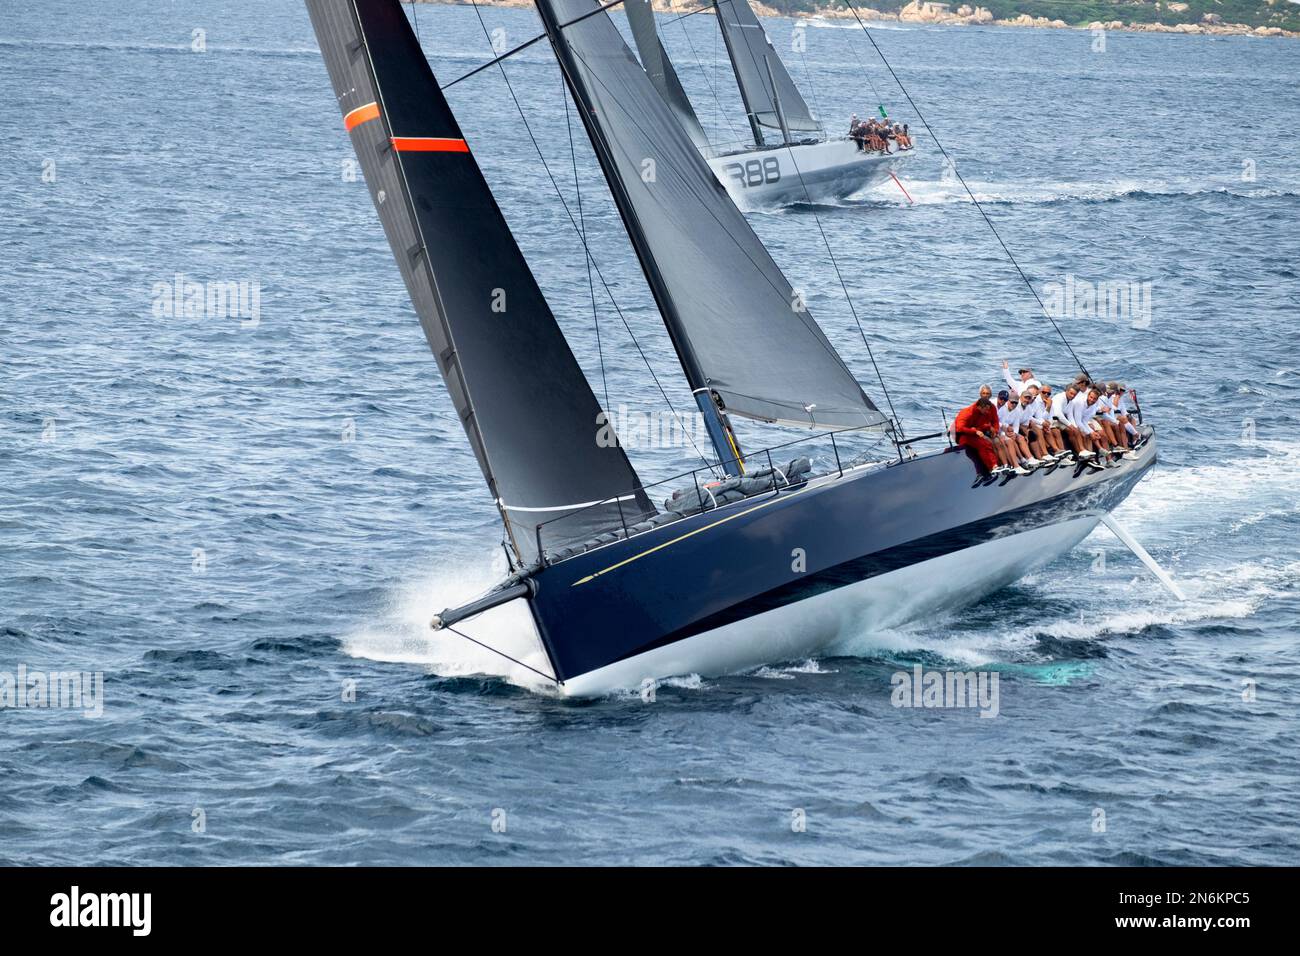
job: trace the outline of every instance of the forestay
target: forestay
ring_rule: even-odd
[[[596,0],[537,0],[537,5],[597,155],[692,388],[715,390],[730,412],[762,420],[836,428],[880,426],[886,419],[868,398],[665,103],[605,12],[559,27],[598,9]]]

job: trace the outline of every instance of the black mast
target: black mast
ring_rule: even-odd
[[[884,421],[739,210],[656,89],[607,13],[593,0],[535,0],[570,91],[686,375],[724,462],[735,454],[720,411],[764,421],[824,428],[877,427]]]
[[[517,560],[527,565],[539,557],[536,528],[557,517],[558,537],[577,538],[618,526],[623,519],[651,509],[622,447],[599,442],[601,408],[510,232],[397,0],[307,0],[307,5],[349,134],[392,251],[458,414],[501,515]]]
[[[755,145],[761,147],[765,145],[764,135],[757,114],[757,104],[751,103],[750,88],[743,80],[738,58],[739,51],[734,48],[731,33],[722,24],[722,13],[718,0],[714,0],[715,12],[733,70],[746,112],[746,116],[750,124]]]
[[[789,131],[808,133],[820,130],[820,125],[813,117],[807,104],[771,43],[747,0],[714,0],[714,8],[737,82],[758,145],[763,145],[761,126],[774,131],[786,125]],[[785,142],[791,142],[788,131]]]
[[[682,337],[680,328],[674,322],[665,322],[667,331],[705,424],[719,461],[728,474],[737,475],[743,473],[743,459],[739,454],[738,444],[719,407],[718,401],[693,351]],[[571,94],[579,107],[578,111],[602,168],[607,170],[618,168],[612,148],[599,125],[594,122],[590,106],[585,106],[580,88],[575,85],[572,69],[575,64],[570,50],[563,40],[558,20],[553,9],[546,3],[536,3],[537,8]],[[673,299],[647,240],[647,234],[638,221],[635,204],[631,199],[621,176],[607,174],[606,179],[652,292],[662,311]]]

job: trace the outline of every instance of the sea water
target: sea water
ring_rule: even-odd
[[[102,714],[81,707],[0,709],[0,861],[56,863],[1295,863],[1300,584],[1300,383],[1299,47],[1291,40],[1108,33],[1101,51],[1089,31],[892,26],[875,37],[982,205],[1038,287],[1149,288],[1148,310],[1121,315],[1075,305],[1061,325],[1087,366],[1136,388],[1147,420],[1160,430],[1160,463],[1116,515],[1189,592],[1179,604],[1103,529],[1056,563],[978,604],[887,632],[846,633],[830,655],[719,679],[689,675],[592,702],[563,702],[488,652],[426,629],[430,614],[482,592],[505,572],[497,517],[410,306],[355,162],[302,4],[290,1],[50,3],[12,8],[0,28],[6,83],[0,150],[0,672],[103,674]],[[880,106],[911,126],[919,147],[892,182],[842,203],[754,213],[750,220],[875,400],[886,400],[816,228],[823,227],[895,408],[912,434],[934,431],[1008,360],[1061,385],[1075,368],[952,172],[860,32],[763,21],[799,86],[833,132]],[[678,411],[691,401],[545,43],[506,62],[544,164],[496,69],[450,89],[453,108],[598,395],[647,413],[665,410],[638,345]],[[443,82],[513,45],[539,30],[531,12],[421,5],[419,34]],[[746,127],[712,17],[665,23],[664,41],[709,130],[721,141]],[[916,669],[997,673],[997,718],[971,707],[894,707],[891,680]],[[576,213],[575,156],[587,236],[628,325],[602,296],[593,321],[586,265],[550,178]],[[528,662],[541,663],[519,607],[465,624],[464,630]],[[647,480],[697,465],[690,446],[631,450]],[[737,422],[750,448],[768,440],[762,426]]]

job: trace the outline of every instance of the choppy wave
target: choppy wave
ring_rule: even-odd
[[[344,638],[343,651],[351,656],[389,663],[413,664],[441,677],[489,676],[541,693],[552,692],[553,684],[539,675],[448,630],[433,631],[428,624],[435,614],[447,608],[459,606],[485,593],[505,575],[504,558],[497,561],[458,561],[456,567],[433,572],[395,589],[384,609],[373,619]],[[457,624],[455,629],[547,675],[551,671],[524,602],[513,602]]]
[[[996,182],[967,180],[975,200],[984,205],[1034,205],[1047,206],[1070,203],[1106,203],[1206,196],[1226,196],[1240,199],[1253,200],[1300,197],[1300,189],[1210,182],[1189,182],[1118,180],[1083,183],[1060,182],[1053,183]],[[856,196],[837,204],[817,204],[844,208],[884,204],[889,206],[971,204],[971,197],[956,179],[912,179],[903,170],[897,174],[911,198],[910,202],[891,181],[879,184]]]
[[[162,44],[158,43],[150,44],[134,42],[53,40],[24,40],[0,39],[0,48],[53,52],[72,51],[87,53],[110,53],[119,55],[131,53],[205,55],[244,55],[261,57],[320,58],[319,47],[274,47],[231,45],[216,43],[205,43],[203,54],[196,53],[190,43]]]
[[[999,159],[961,167],[1032,274],[1161,276],[1157,325],[1147,330],[1079,322],[1070,332],[1086,361],[1136,385],[1161,436],[1161,463],[1117,514],[1190,595],[1180,605],[1103,529],[1058,562],[973,606],[892,630],[855,634],[815,660],[775,661],[737,677],[665,680],[652,701],[637,688],[596,701],[558,701],[541,678],[428,623],[435,612],[480,594],[502,576],[497,515],[429,354],[362,183],[338,175],[349,148],[300,0],[233,0],[204,25],[184,3],[50,1],[9,6],[0,47],[24,122],[9,130],[16,171],[0,187],[15,214],[0,223],[0,247],[26,250],[0,276],[6,306],[24,321],[0,327],[8,377],[0,385],[0,601],[0,666],[104,672],[104,718],[36,709],[0,713],[4,859],[139,864],[775,863],[1210,863],[1285,863],[1297,858],[1294,701],[1300,693],[1300,502],[1294,296],[1300,159],[1285,144],[1298,123],[1289,45],[1150,35],[1135,39],[1150,68],[1113,55],[1060,61],[1064,36],[1012,30],[918,30],[888,34],[913,94],[964,155]],[[1058,371],[1066,360],[1053,337],[1001,302],[1005,277],[935,158],[917,154],[899,173],[923,208],[914,216],[891,182],[823,221],[884,377],[909,424],[932,421],[1008,354]],[[594,383],[601,372],[583,256],[529,149],[498,74],[455,86],[453,104],[532,268]],[[578,124],[577,162],[589,228],[639,342],[675,402],[685,383]],[[864,384],[875,379],[811,220],[794,212],[753,217],[755,227]],[[265,290],[260,327],[150,318],[147,289],[178,271],[199,279],[255,278]],[[993,668],[1002,676],[1002,717],[894,708],[890,675],[916,665]],[[842,34],[819,33],[793,71],[822,116],[846,116],[875,99]],[[543,80],[515,87],[565,190],[570,123],[552,58],[538,45],[511,61]],[[491,56],[472,8],[420,5],[422,40],[445,78]],[[672,28],[690,30],[706,63],[680,70],[712,125],[744,117],[710,18],[690,17]],[[601,302],[599,316],[609,392],[617,403],[659,394],[631,342]],[[458,629],[546,670],[522,604],[465,621]],[[1208,103],[1229,102],[1250,136],[1226,145],[1186,134]],[[1062,149],[1006,156],[1007,127],[1049,132]],[[1095,134],[1097,110],[1143,127],[1121,153]],[[531,10],[491,10],[516,40],[537,32]],[[637,449],[632,458],[647,476],[679,454]],[[807,808],[810,834],[793,837],[781,808]],[[1111,813],[1112,833],[1081,836],[1095,806]],[[1240,149],[1259,159],[1258,183],[1239,183]],[[191,29],[207,25],[208,59],[188,52]],[[510,837],[491,832],[490,808],[510,812]],[[190,831],[193,807],[210,809],[206,836]],[[747,444],[765,444],[763,425],[738,423]],[[57,180],[42,182],[42,158],[57,160]],[[1258,699],[1242,698],[1242,678],[1258,678]],[[1248,417],[1261,439],[1240,441]]]
[[[1180,467],[1160,466],[1142,484],[1140,497],[1123,505],[1116,514],[1135,529],[1156,532],[1179,524],[1201,526],[1211,517],[1224,519],[1228,530],[1245,530],[1262,520],[1277,520],[1300,512],[1300,443],[1262,438],[1246,441],[1235,436],[1218,444],[1224,459],[1207,458]]]
[[[870,30],[894,32],[914,32],[919,28],[904,26],[894,22],[886,22],[863,20],[861,26],[857,20],[834,20],[816,17],[794,21],[798,23],[805,23],[810,26],[821,29],[862,31],[863,26]]]

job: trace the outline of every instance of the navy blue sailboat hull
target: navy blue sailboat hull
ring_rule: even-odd
[[[541,569],[533,575],[536,589],[530,603],[538,631],[561,683],[764,614],[934,560],[1054,526],[1079,525],[1059,552],[1087,534],[1099,515],[1113,510],[1157,460],[1154,438],[1136,459],[1100,472],[1070,464],[1005,481],[981,483],[967,455],[955,450],[813,480],[807,486],[755,497],[696,515]]]

